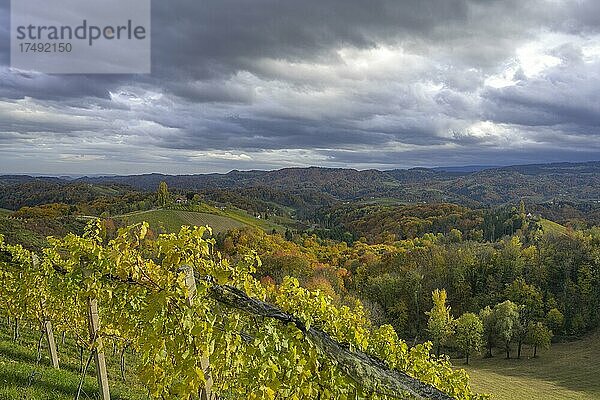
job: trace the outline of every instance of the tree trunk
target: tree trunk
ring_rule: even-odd
[[[505,346],[506,354],[506,359],[510,359],[510,346],[508,341]]]
[[[14,318],[13,337],[13,341],[17,341],[19,337],[19,320],[18,318]]]
[[[83,373],[84,367],[84,348],[81,346],[79,346],[80,358],[80,365],[79,372],[82,373]]]
[[[42,330],[40,333],[40,336],[38,340],[37,349],[37,362],[38,364],[41,360],[42,356],[41,352],[42,348],[42,344],[44,336],[44,332]]]
[[[127,349],[127,345],[125,345],[122,349],[120,356],[120,369],[122,381],[124,382],[126,381],[125,370],[125,353]]]
[[[467,350],[466,355],[466,365],[469,365],[469,353]]]
[[[488,346],[488,350],[486,356],[486,358],[492,358],[493,356],[492,351],[492,347],[493,347],[490,341],[490,344]]]
[[[534,345],[534,349],[533,358],[536,358],[537,356],[537,345]]]
[[[439,358],[440,354],[441,346],[439,341],[438,341],[436,349],[436,357]]]
[[[521,357],[522,344],[522,340],[519,340],[518,345],[518,357],[516,358],[520,359]]]

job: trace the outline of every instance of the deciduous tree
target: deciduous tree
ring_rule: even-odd
[[[479,312],[479,316],[483,326],[483,340],[485,343],[487,350],[486,357],[493,357],[492,350],[495,343],[495,327],[494,312],[492,308],[487,306]]]
[[[450,312],[450,307],[446,306],[446,301],[447,295],[445,289],[441,290],[437,289],[432,292],[433,308],[426,314],[429,316],[428,325],[428,331],[436,347],[436,355],[439,356],[441,347],[453,333],[453,318]]]
[[[557,308],[553,308],[549,310],[546,316],[546,323],[549,328],[554,332],[560,333],[562,331],[564,324],[564,316]]]
[[[498,304],[494,307],[494,324],[497,335],[502,341],[504,345],[506,353],[506,358],[510,359],[510,343],[514,337],[518,328],[519,318],[518,306],[509,300],[506,301]]]
[[[543,348],[549,348],[553,334],[551,330],[544,325],[544,324],[540,322],[536,322],[529,325],[528,330],[527,340],[533,347],[533,358],[537,357],[537,351],[538,347]]]
[[[482,342],[484,329],[482,321],[476,314],[470,313],[465,313],[456,320],[456,331],[455,336],[457,345],[461,350],[465,356],[466,360],[466,364],[469,364],[470,355],[480,349]]]

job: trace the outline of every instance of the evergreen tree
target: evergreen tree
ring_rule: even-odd
[[[157,196],[158,204],[163,207],[167,205],[168,204],[170,195],[169,194],[167,183],[163,181],[161,181],[158,187],[157,194]]]

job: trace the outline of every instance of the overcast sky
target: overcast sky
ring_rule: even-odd
[[[281,0],[161,0],[152,3],[152,75],[47,75],[31,71],[15,71],[9,67],[9,0],[0,0],[0,173],[191,173],[317,165],[321,166],[386,169],[417,166],[496,165],[600,159],[600,1],[518,0]]]

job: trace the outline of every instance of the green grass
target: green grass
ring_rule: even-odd
[[[566,234],[567,230],[567,228],[553,221],[545,219],[542,218],[540,221],[545,233],[556,235],[562,235]]]
[[[233,207],[218,208],[205,203],[194,205],[174,205],[166,209],[159,209],[147,211],[142,211],[130,213],[114,217],[120,219],[129,224],[147,221],[154,230],[170,232],[178,231],[182,225],[210,225],[214,232],[223,232],[235,228],[252,227],[269,232],[275,230],[281,233],[285,232],[286,228],[283,224],[294,221],[280,217],[268,219],[261,219],[255,217],[244,210]]]
[[[497,351],[496,357],[489,359],[476,359],[466,368],[470,376],[473,388],[480,393],[492,393],[492,399],[503,400],[517,400],[521,399],[536,400],[547,400],[578,399],[585,400],[600,399],[600,381],[598,373],[600,369],[600,332],[589,337],[577,342],[553,344],[552,348],[541,352],[538,358],[534,359],[530,358],[531,352],[530,348],[525,349],[521,360],[512,359],[508,360],[504,359],[501,351]],[[455,365],[459,365],[459,361],[455,361]]]
[[[3,216],[9,215],[13,213],[13,211],[1,208],[0,209],[0,217]]]
[[[46,341],[43,342],[41,362],[37,363],[37,342],[39,335],[38,331],[25,327],[21,327],[21,338],[15,343],[11,339],[5,319],[0,326],[0,400],[74,400],[80,379],[79,368],[80,368],[79,351],[71,338],[67,337],[65,344],[61,344],[60,335],[57,335],[61,370],[52,369],[47,352]],[[131,365],[126,368],[126,381],[122,382],[119,370],[119,353],[113,356],[110,348],[106,353],[111,395],[111,400],[138,400],[147,399],[146,392],[137,380]],[[98,388],[92,361],[84,382],[83,389],[80,399],[98,398]],[[128,352],[125,360],[131,360],[132,355]]]
[[[161,232],[177,232],[183,225],[196,226],[201,226],[210,225],[214,233],[223,232],[231,229],[245,227],[244,223],[230,217],[200,212],[158,209],[149,211],[132,213],[117,217],[115,218],[122,219],[126,224],[131,224],[146,221],[153,230]]]
[[[496,350],[496,357],[489,359],[476,358],[466,368],[471,378],[471,383],[476,392],[492,394],[492,399],[503,400],[568,400],[591,400],[600,398],[600,382],[597,372],[600,368],[600,332],[577,342],[554,344],[550,350],[542,351],[537,359],[529,358],[531,349],[525,347],[522,359],[504,360],[501,351]],[[60,343],[60,334],[56,332],[61,368],[57,370],[51,368],[44,340],[41,361],[37,363],[37,341],[40,334],[30,326],[21,326],[21,337],[16,343],[11,340],[10,329],[3,318],[0,324],[0,400],[73,400],[80,380],[80,364],[79,352],[72,338],[68,337],[64,345]],[[108,347],[106,352],[112,400],[138,400],[147,399],[145,392],[134,374],[135,357],[127,352],[126,382],[122,382],[119,371],[119,354],[114,355]],[[84,381],[82,399],[96,398],[98,391],[93,362]],[[454,360],[455,365],[462,367],[459,360]]]
[[[279,220],[269,220],[259,219],[249,214],[244,210],[229,207],[222,211],[220,210],[222,214],[239,222],[253,227],[258,228],[270,233],[273,229],[280,233],[285,232],[286,228],[280,224],[275,222],[276,221],[280,222],[284,219],[280,218]]]

